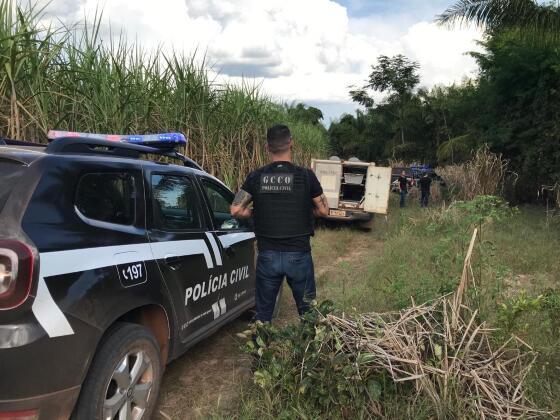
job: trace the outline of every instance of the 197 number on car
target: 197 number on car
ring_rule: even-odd
[[[117,269],[119,277],[121,284],[125,287],[129,287],[141,284],[147,282],[147,275],[145,265],[143,261],[141,262],[133,262],[135,263],[117,265]]]

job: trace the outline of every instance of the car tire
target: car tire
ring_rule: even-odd
[[[130,323],[118,323],[110,329],[102,341],[94,357],[83,386],[72,418],[76,420],[87,419],[98,420],[110,418],[142,420],[147,420],[151,418],[157,402],[163,369],[159,346],[155,338],[149,330],[139,325]]]

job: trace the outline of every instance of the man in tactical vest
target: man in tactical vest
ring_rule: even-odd
[[[317,177],[310,169],[297,166],[291,162],[293,142],[289,128],[284,125],[276,125],[267,131],[267,149],[271,163],[250,173],[233,201],[231,208],[231,215],[238,218],[247,218],[253,216],[258,249],[256,273],[256,319],[263,322],[271,321],[279,289],[285,276],[291,289],[300,316],[308,310],[316,292],[313,261],[311,253],[310,238],[314,233],[314,217],[326,216],[329,210],[327,201]],[[249,208],[252,201],[253,209]]]

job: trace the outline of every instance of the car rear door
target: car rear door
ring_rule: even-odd
[[[212,245],[206,233],[208,222],[201,196],[190,173],[178,167],[161,167],[145,170],[145,182],[147,186],[147,226],[151,249],[170,294],[178,324],[179,338],[184,348],[192,341],[219,322],[219,318],[213,309],[213,305],[219,300],[219,290],[223,284],[213,280],[217,267],[217,258],[213,253]]]
[[[213,228],[207,234],[211,243],[216,247],[215,254],[222,254],[218,261],[227,279],[228,286],[220,290],[219,308],[221,317],[225,313],[238,312],[254,306],[255,286],[255,235],[247,222],[234,219],[230,214],[230,206],[235,195],[220,183],[209,177],[203,176],[198,178],[209,210]]]

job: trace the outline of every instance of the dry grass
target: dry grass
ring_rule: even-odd
[[[534,407],[526,397],[524,391],[524,381],[535,359],[535,354],[527,344],[515,336],[497,348],[490,339],[493,330],[478,321],[478,312],[463,302],[464,295],[474,280],[471,264],[471,257],[477,234],[475,229],[464,264],[461,281],[455,293],[421,305],[413,304],[410,308],[397,312],[364,314],[351,317],[328,314],[323,321],[334,334],[334,348],[323,350],[350,354],[360,368],[360,375],[364,380],[387,372],[395,383],[411,383],[417,398],[421,396],[431,400],[439,418],[446,418],[449,412],[462,413],[469,417],[504,419],[536,418],[551,414]],[[381,403],[372,402],[371,413],[380,416],[384,414]]]
[[[409,166],[410,164],[405,162],[401,160],[393,159],[389,159],[389,166],[391,166],[393,168],[404,168]]]
[[[479,195],[500,195],[504,187],[504,183],[506,176],[508,163],[499,155],[492,153],[487,146],[483,146],[477,152],[471,161],[458,165],[453,165],[437,169],[437,172],[445,181],[452,197],[459,200],[470,200]]]

